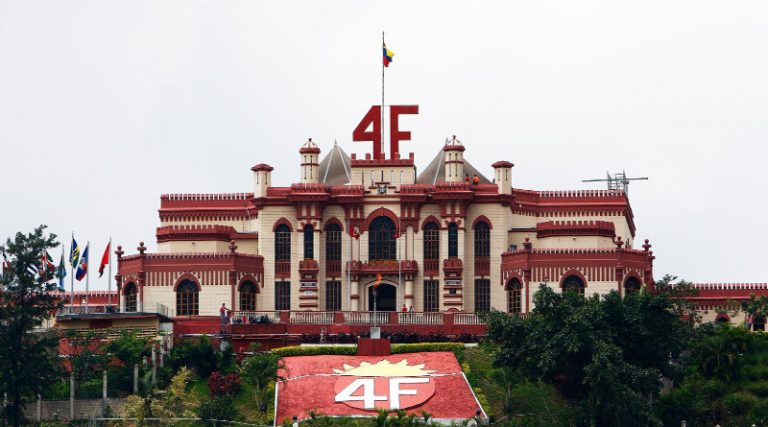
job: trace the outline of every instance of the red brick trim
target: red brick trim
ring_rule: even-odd
[[[177,279],[174,286],[174,292],[177,292],[177,289],[181,282],[188,279],[195,283],[196,284],[198,288],[198,292],[202,292],[202,287],[198,279],[193,275],[189,273],[185,273],[178,278]]]
[[[484,215],[480,215],[473,221],[472,225],[472,229],[475,229],[477,224],[481,222],[485,222],[489,227],[489,229],[493,229],[493,226],[491,221]]]
[[[524,286],[524,282],[522,278],[516,273],[512,273],[504,286],[505,291],[507,291],[511,290],[511,285],[512,281],[516,279],[518,282],[520,286],[520,291],[523,291]]]
[[[426,225],[430,223],[433,223],[437,225],[439,230],[441,227],[441,223],[439,219],[432,215],[431,215],[424,219],[424,220],[421,225],[421,230],[424,230]]]
[[[328,231],[328,226],[332,224],[335,224],[339,226],[341,231],[343,232],[344,230],[344,226],[342,222],[338,219],[336,217],[332,217],[325,221],[324,227],[324,231]]]
[[[380,216],[384,216],[388,218],[393,221],[395,227],[395,231],[399,234],[400,230],[399,219],[391,210],[381,207],[369,214],[364,223],[360,231],[363,232],[367,232],[372,221]]]
[[[250,274],[245,274],[240,280],[237,287],[239,293],[244,282],[249,281],[253,282],[256,286],[256,293],[260,293],[259,286],[260,284],[262,288],[264,283],[260,283],[254,276]]]
[[[282,217],[275,222],[273,226],[273,232],[275,232],[278,226],[282,224],[284,224],[288,226],[290,232],[294,231],[293,227],[290,221],[284,217]]]
[[[559,285],[561,289],[563,288],[563,284],[565,279],[570,276],[576,276],[580,278],[584,284],[585,290],[588,286],[588,282],[585,277],[579,270],[573,269],[565,272],[562,276],[559,282]]]

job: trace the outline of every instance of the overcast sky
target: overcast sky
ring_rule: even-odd
[[[396,54],[387,74],[387,104],[420,104],[419,116],[403,116],[401,128],[412,130],[413,141],[401,143],[401,152],[414,151],[421,170],[453,133],[468,147],[464,157],[490,177],[494,160],[514,161],[513,187],[538,190],[604,188],[602,183],[586,184],[580,180],[619,170],[651,180],[631,184],[630,197],[637,226],[637,242],[649,237],[656,255],[655,276],[671,273],[698,282],[766,281],[768,169],[764,166],[768,133],[768,1],[501,1],[497,2],[399,1],[376,2],[136,1],[0,1],[0,238],[45,223],[68,244],[71,231],[82,244],[92,241],[91,265],[96,265],[110,235],[132,254],[141,239],[154,251],[160,194],[172,192],[252,192],[251,165],[262,162],[275,166],[273,183],[284,186],[299,180],[299,145],[311,136],[326,153],[336,138],[347,152],[365,153],[370,145],[351,142],[351,132],[371,105],[380,103],[381,31],[386,31],[387,45]],[[106,288],[106,277],[92,277],[91,288]]]

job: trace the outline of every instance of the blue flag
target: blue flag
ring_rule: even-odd
[[[89,248],[87,245],[82,256],[78,265],[75,277],[79,282],[87,275],[88,269],[88,252]]]

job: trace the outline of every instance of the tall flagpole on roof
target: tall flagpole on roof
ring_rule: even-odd
[[[86,259],[86,269],[85,273],[86,277],[86,282],[85,305],[85,313],[87,314],[89,310],[89,285],[90,267],[89,263],[90,264],[88,259]],[[87,241],[86,250],[89,250],[89,241]]]
[[[74,265],[71,271],[71,279],[70,302],[70,314],[73,314],[74,306],[74,277],[77,272]],[[71,253],[74,249],[72,245],[74,241],[73,231],[71,236],[70,259],[68,264],[72,265],[72,258]]]
[[[112,272],[111,249],[111,243],[112,239],[110,235],[107,252],[108,252],[107,256],[108,256],[109,267],[108,272],[108,306],[107,304],[108,309],[111,309],[111,292]]]
[[[382,57],[382,90],[381,113],[381,156],[383,157],[385,152],[384,149],[384,122],[385,90],[384,92],[385,84],[385,67],[384,60]],[[384,37],[384,33],[382,30],[382,47],[384,51],[386,50]],[[382,53],[386,56],[386,51]]]

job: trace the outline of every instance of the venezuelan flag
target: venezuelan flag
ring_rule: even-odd
[[[385,43],[383,43],[383,64],[386,68],[393,60],[394,52],[388,50]]]

